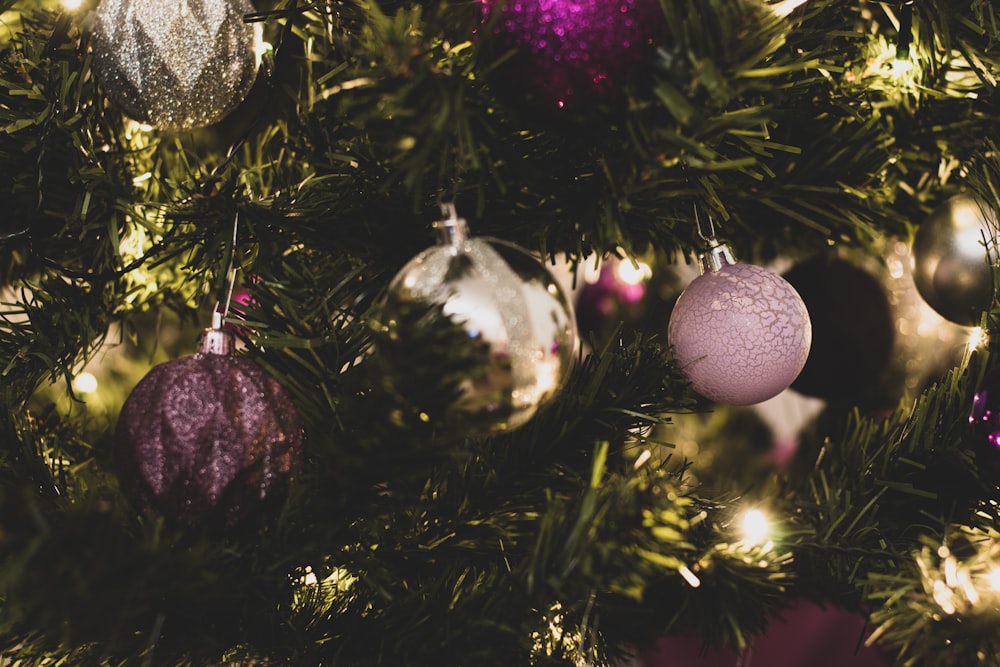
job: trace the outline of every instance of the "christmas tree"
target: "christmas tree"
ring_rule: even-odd
[[[1000,16],[986,0],[427,0],[155,0],[1,0],[0,182],[3,295],[0,322],[0,663],[12,665],[618,665],[668,637],[694,635],[706,646],[745,651],[779,615],[804,601],[863,615],[872,630],[865,640],[897,665],[1000,665],[999,379],[990,355],[1000,163],[997,152]]]

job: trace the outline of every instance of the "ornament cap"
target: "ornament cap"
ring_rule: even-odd
[[[235,348],[235,340],[233,334],[229,331],[222,328],[221,314],[217,312],[213,316],[213,324],[211,328],[204,330],[200,338],[198,353],[203,354],[229,355],[233,353]]]
[[[701,265],[701,275],[710,272],[714,273],[720,271],[723,267],[733,265],[737,263],[731,248],[727,245],[713,238],[709,240],[709,246],[700,257]]]
[[[457,250],[463,247],[467,243],[469,236],[468,222],[463,218],[458,217],[455,205],[451,203],[441,205],[442,211],[446,218],[435,222],[433,226],[438,232],[440,245],[447,246],[453,249]]]

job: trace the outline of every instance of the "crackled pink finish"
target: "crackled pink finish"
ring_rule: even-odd
[[[778,394],[793,382],[804,366],[811,344],[811,323],[805,304],[791,285],[777,274],[755,265],[738,263],[724,266],[719,271],[708,271],[691,282],[678,299],[668,325],[668,340],[676,363],[698,393],[716,402],[737,405],[748,405],[761,402]]]

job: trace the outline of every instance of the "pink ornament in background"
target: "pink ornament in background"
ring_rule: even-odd
[[[728,247],[715,242],[702,259],[703,274],[692,281],[677,300],[668,325],[668,340],[674,359],[694,390],[710,400],[733,405],[750,405],[769,399],[788,387],[803,369],[811,344],[811,323],[805,304],[793,287],[776,273],[754,265],[736,263]]]
[[[657,46],[663,42],[667,32],[665,17],[658,0],[481,0],[485,21],[494,19],[493,30],[499,48],[498,57],[505,57],[507,51],[514,51],[513,57],[501,66],[502,86],[522,97],[526,92],[535,97],[540,108],[553,111],[565,108],[580,108],[593,100],[608,99],[619,93],[623,85],[650,70]],[[491,16],[500,7],[500,17]]]

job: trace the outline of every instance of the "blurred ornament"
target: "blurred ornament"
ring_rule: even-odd
[[[667,29],[663,10],[657,0],[522,0],[513,3],[502,0],[481,0],[485,21],[493,20],[493,30],[500,57],[513,50],[513,55],[498,68],[496,81],[500,87],[509,90],[513,100],[524,99],[526,93],[540,110],[580,109],[595,101],[611,99],[620,93],[623,86],[649,70],[657,47],[666,37]]]
[[[986,201],[976,195],[960,194],[952,197],[936,208],[917,230],[913,244],[913,278],[918,291],[927,303],[944,317],[959,324],[971,326],[979,324],[982,315],[990,306],[994,297],[994,267],[997,261],[996,252],[997,219],[995,213]]]
[[[648,282],[652,274],[651,268],[645,263],[638,260],[620,259],[616,257],[608,257],[601,261],[600,268],[596,270],[587,270],[583,277],[583,284],[576,297],[576,319],[581,334],[604,334],[616,329],[622,320],[638,320],[645,309],[640,305],[646,295]]]
[[[108,97],[133,119],[162,129],[182,129],[207,126],[219,121],[243,101],[253,84],[257,69],[254,28],[243,21],[243,15],[254,12],[250,0],[183,0],[158,2],[143,0],[102,0],[96,14],[93,32],[93,67]]]
[[[191,528],[231,528],[249,521],[283,502],[301,458],[303,431],[297,411],[283,387],[254,362],[233,353],[233,335],[221,329],[220,318],[204,333],[197,353],[155,366],[136,386],[124,404],[115,434],[115,468],[123,488],[142,509],[159,514],[171,521]]]
[[[991,472],[995,480],[1000,472],[1000,368],[994,368],[987,373],[974,397],[969,419],[978,441],[975,455],[980,467]]]
[[[777,274],[758,266],[736,263],[729,247],[712,238],[708,238],[710,246],[702,256],[702,274],[692,281],[677,300],[668,324],[668,340],[674,359],[696,392],[713,401],[735,405],[750,405],[769,399],[788,387],[803,368],[810,349],[811,325],[805,304],[791,285]]]
[[[416,301],[442,305],[444,315],[464,328],[470,338],[482,342],[488,353],[488,369],[484,375],[462,382],[462,394],[451,407],[471,419],[474,431],[491,432],[512,429],[527,423],[540,407],[553,398],[568,376],[576,353],[577,331],[572,305],[557,281],[537,259],[516,245],[493,239],[469,238],[466,220],[457,217],[453,207],[448,207],[449,218],[436,224],[441,234],[441,243],[418,254],[402,268],[389,285],[384,314],[390,327],[401,308]]]
[[[891,358],[895,338],[893,317],[887,294],[879,280],[866,271],[844,259],[815,258],[799,263],[783,276],[799,294],[808,309],[812,326],[812,341],[808,357],[802,371],[791,385],[792,389],[804,395],[830,400],[855,399],[869,388],[888,365]]]
[[[248,321],[248,316],[257,308],[259,304],[250,292],[245,286],[237,286],[233,291],[231,297],[231,304],[229,312],[232,316],[226,326],[239,336],[246,338],[250,337],[254,332],[253,328],[245,324],[233,322],[237,320],[244,322]]]

